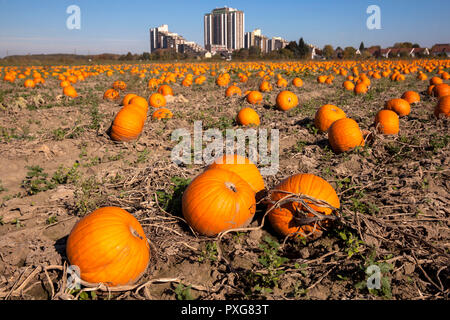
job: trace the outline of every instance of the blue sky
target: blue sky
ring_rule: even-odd
[[[170,32],[179,33],[187,39],[203,45],[203,15],[217,7],[228,6],[243,10],[245,14],[245,32],[259,27],[266,36],[280,36],[288,40],[297,40],[302,36],[306,42],[322,47],[326,44],[343,47],[348,46],[358,47],[362,40],[366,47],[377,44],[385,47],[401,41],[416,42],[423,46],[429,47],[436,43],[450,43],[450,0],[324,0],[320,1],[312,0],[242,0],[238,1],[228,0],[166,0],[160,1],[148,0],[0,0],[0,57],[13,54],[60,53],[96,54],[105,52],[118,53],[141,53],[149,50],[149,28],[168,23]],[[81,8],[81,30],[70,30],[66,28],[66,21],[69,16],[66,12],[67,7],[74,4]],[[366,21],[369,16],[366,12],[368,5],[378,5],[381,10],[381,30],[369,30],[366,26]]]

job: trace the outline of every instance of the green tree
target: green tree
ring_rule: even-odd
[[[343,57],[347,59],[352,58],[354,57],[356,53],[356,49],[352,47],[346,47],[343,52]]]
[[[309,51],[309,48],[304,41],[303,38],[300,38],[298,45],[298,53],[300,58],[304,58],[308,55]]]
[[[359,47],[360,52],[362,53],[365,49],[364,43],[362,41]]]
[[[334,54],[334,50],[332,46],[330,45],[325,45],[323,49],[323,55],[327,58],[332,58]]]
[[[257,58],[261,56],[261,49],[257,46],[251,46],[248,51],[249,51],[249,57],[253,58]]]

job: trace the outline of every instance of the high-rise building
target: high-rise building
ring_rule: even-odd
[[[266,36],[262,34],[261,29],[255,29],[254,31],[245,33],[244,48],[248,49],[253,46],[259,47],[262,53],[266,53],[283,48],[289,43],[280,37],[274,37],[270,39]]]
[[[205,50],[200,46],[193,42],[187,41],[181,36],[176,33],[171,33],[168,29],[168,25],[163,25],[158,27],[150,29],[150,53],[151,53],[158,49],[173,49],[177,52],[184,53],[203,53]]]
[[[204,40],[205,48],[210,51],[214,48],[222,48],[226,50],[231,51],[244,48],[244,40],[245,18],[244,12],[233,8],[225,7],[223,8],[217,8],[204,15]]]

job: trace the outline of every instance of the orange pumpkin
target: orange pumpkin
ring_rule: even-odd
[[[245,126],[250,125],[254,125],[259,126],[260,124],[260,119],[258,114],[253,109],[249,107],[244,107],[246,108],[241,109],[238,114],[236,118],[236,122],[241,125]]]
[[[444,96],[450,95],[450,85],[449,85],[445,83],[440,83],[442,84],[436,84],[433,89],[432,92],[434,97],[440,98]]]
[[[240,88],[234,85],[232,85],[228,87],[225,93],[226,98],[227,97],[230,97],[236,95],[241,96],[242,94],[242,92]]]
[[[450,118],[450,95],[446,95],[448,96],[441,97],[435,107],[434,111],[434,115],[439,118],[439,117],[443,116],[448,118],[449,116]]]
[[[417,92],[413,91],[405,91],[401,97],[401,98],[405,100],[410,104],[416,103],[420,102],[420,96]]]
[[[166,106],[166,100],[164,96],[162,94],[158,93],[153,93],[149,98],[149,102],[150,106],[155,107],[153,108],[158,108]]]
[[[435,76],[431,78],[429,82],[431,86],[432,85],[435,85],[443,83],[443,79],[439,77]]]
[[[168,119],[173,117],[173,114],[169,109],[162,107],[157,109],[152,113],[152,119],[160,120],[163,119]]]
[[[361,82],[359,83],[357,83],[354,87],[354,93],[358,95],[367,93],[368,89],[368,88],[365,83]]]
[[[27,88],[34,88],[35,86],[35,81],[34,81],[31,79],[27,79],[26,81],[25,79],[24,86]]]
[[[327,131],[333,122],[339,119],[345,118],[346,116],[345,112],[341,109],[339,107],[332,105],[328,104],[320,107],[317,111],[315,115],[315,118],[314,123],[316,128],[323,132]]]
[[[120,94],[119,93],[116,89],[111,88],[111,89],[106,90],[103,96],[103,99],[110,100],[114,100],[118,99]]]
[[[111,129],[110,135],[113,140],[118,141],[130,141],[138,138],[143,128],[142,116],[138,113],[128,109],[125,107],[120,110],[117,114],[113,122]]]
[[[226,230],[242,227],[249,223],[252,219],[254,215],[256,206],[255,193],[247,182],[243,180],[240,176],[231,171],[217,168],[211,168],[198,175],[189,185],[183,194],[182,201],[182,210],[184,218],[193,230],[201,234],[208,236],[214,236]]]
[[[390,134],[397,134],[399,131],[399,117],[395,111],[384,109],[378,112],[375,117],[375,125],[377,129],[378,132],[389,135]]]
[[[70,85],[63,88],[63,94],[70,97],[74,98],[78,96],[78,95],[74,87]]]
[[[277,190],[297,194],[305,195],[317,200],[321,200],[326,202],[336,209],[340,207],[340,201],[333,187],[326,181],[320,177],[312,174],[297,174],[283,180],[270,191],[270,203],[268,207],[268,219],[275,231],[284,236],[296,236],[306,238],[316,238],[321,236],[323,228],[327,223],[323,222],[311,223],[306,223],[299,220],[306,218],[313,218],[315,215],[308,211],[301,203],[293,201],[285,202],[287,203],[275,207],[276,202],[286,197],[289,194],[282,192],[277,192]],[[331,208],[315,205],[309,200],[305,200],[306,204],[319,213],[323,215],[330,215],[334,212]]]
[[[396,98],[394,99],[388,100],[385,104],[385,109],[392,110],[397,113],[400,117],[407,116],[410,112],[411,111],[410,104],[405,100],[400,98]]]
[[[290,91],[284,90],[279,93],[276,98],[276,106],[281,110],[286,111],[291,109],[297,106],[298,104],[298,98],[294,93]]]
[[[303,86],[303,82],[301,78],[297,77],[295,77],[292,81],[292,85],[296,87],[301,87]]]
[[[246,101],[253,105],[256,104],[261,104],[261,103],[263,99],[263,95],[258,91],[250,91],[246,96]]]
[[[247,182],[255,193],[257,193],[265,189],[264,181],[257,167],[252,161],[245,157],[241,156],[237,154],[232,154],[228,155],[225,155],[216,159],[213,163],[208,166],[207,169],[217,168],[222,169],[229,170],[235,173],[240,176],[243,180]]]
[[[357,122],[350,118],[343,118],[338,120],[337,120],[329,127],[328,132],[328,139],[331,146],[334,152],[339,153],[348,151],[358,146],[364,146],[364,139],[361,131]]]
[[[142,227],[136,218],[126,211],[117,207],[104,207],[94,211],[81,219],[73,228],[67,240],[66,253],[70,264],[78,267],[80,271],[80,279],[93,284],[102,283],[109,286],[132,285],[140,278],[147,268],[150,260],[150,250],[148,241]]]
[[[343,84],[344,89],[350,91],[354,90],[355,86],[352,81],[346,80],[348,81],[344,81]]]
[[[272,86],[269,81],[263,80],[265,81],[262,81],[259,87],[259,91],[264,92],[268,92],[272,91]]]
[[[125,82],[123,81],[118,80],[113,83],[112,88],[118,90],[125,90],[127,86]]]
[[[169,95],[173,96],[174,95],[173,90],[169,85],[163,84],[158,88],[157,92],[163,95],[163,96],[167,96]]]
[[[137,96],[136,94],[130,93],[126,95],[125,96],[122,101],[122,105],[125,106],[127,106],[132,98]]]

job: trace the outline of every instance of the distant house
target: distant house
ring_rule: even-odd
[[[442,55],[448,57],[450,56],[450,44],[436,44],[431,48],[430,53],[431,55],[436,56],[440,56]]]
[[[390,57],[391,48],[387,48],[385,49],[381,49],[379,50],[379,54],[381,57],[388,58]]]
[[[410,52],[410,56],[413,57],[417,57],[426,56],[430,55],[430,52],[428,48],[412,48],[412,50]]]

